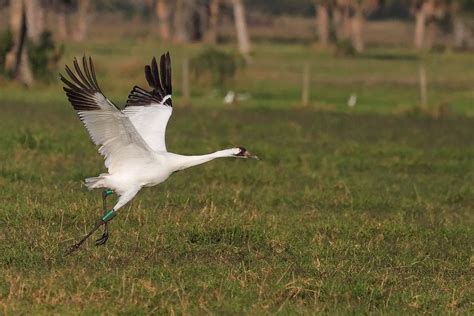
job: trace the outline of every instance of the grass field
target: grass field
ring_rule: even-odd
[[[63,251],[90,228],[101,213],[100,191],[88,192],[80,182],[103,171],[102,160],[60,90],[59,84],[41,85],[27,91],[5,81],[0,91],[1,122],[0,129],[0,314],[103,313],[253,314],[336,313],[433,313],[473,314],[474,308],[474,217],[473,64],[472,55],[446,54],[424,56],[430,82],[429,100],[432,108],[447,102],[452,114],[437,119],[416,112],[418,58],[410,52],[374,50],[359,58],[340,58],[302,46],[258,44],[253,64],[233,83],[238,91],[251,92],[252,99],[235,107],[223,106],[220,96],[206,93],[206,87],[194,87],[191,106],[180,106],[180,68],[176,66],[177,97],[167,136],[168,150],[186,154],[203,153],[240,144],[262,157],[261,161],[223,159],[173,175],[165,184],[143,190],[111,223],[111,238],[105,247],[96,248],[91,241],[75,256],[63,258]],[[158,55],[163,49],[147,39],[124,39],[105,49],[93,40],[84,46],[68,43],[64,62],[83,52],[94,55],[104,92],[114,100],[124,100],[134,82],[143,83],[141,69],[151,54]],[[302,64],[310,60],[313,88],[311,106],[298,108]],[[201,46],[171,47],[175,66],[185,56],[196,54]],[[350,110],[345,103],[351,92],[359,95],[358,105]]]
[[[471,53],[456,53],[428,54],[420,56],[411,50],[372,48],[359,57],[334,57],[333,50],[318,50],[304,44],[273,44],[264,42],[256,44],[252,63],[239,71],[235,79],[229,83],[227,89],[250,94],[251,98],[239,106],[245,108],[287,109],[300,106],[302,74],[305,64],[309,64],[311,74],[310,109],[335,112],[397,114],[416,111],[419,105],[419,66],[422,62],[426,68],[428,87],[428,105],[432,111],[445,106],[451,113],[474,117],[474,87],[474,60]],[[143,70],[143,65],[149,63],[153,55],[158,56],[169,49],[172,55],[175,101],[180,105],[182,64],[183,58],[192,58],[205,49],[202,45],[171,46],[161,44],[149,38],[134,37],[108,40],[104,38],[93,39],[85,43],[67,43],[60,65],[71,64],[73,56],[90,55],[94,58],[101,86],[108,97],[123,105],[133,84],[146,85]],[[0,78],[0,101],[8,103],[64,103],[59,81],[55,80],[49,85],[39,84],[26,93],[23,89]],[[199,107],[222,108],[223,93],[219,93],[209,86],[197,85],[191,82],[192,104]],[[347,107],[347,101],[352,93],[358,96],[357,105],[353,108]],[[233,45],[221,45],[222,50],[232,51]]]

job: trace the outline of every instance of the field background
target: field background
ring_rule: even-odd
[[[191,100],[185,103],[181,96],[181,67],[183,58],[193,58],[206,47],[202,45],[163,45],[151,34],[143,36],[138,25],[136,30],[114,34],[98,31],[85,43],[66,42],[61,65],[85,54],[93,56],[103,92],[121,106],[134,83],[145,87],[143,65],[166,50],[171,51],[176,95],[167,134],[168,150],[185,154],[204,153],[240,144],[262,157],[261,161],[223,159],[179,173],[157,187],[144,189],[110,224],[111,238],[105,247],[94,247],[91,239],[75,256],[63,258],[64,250],[87,231],[101,214],[100,192],[87,192],[81,180],[104,171],[103,162],[63,94],[59,82],[39,83],[28,90],[0,78],[0,294],[0,314],[155,314],[231,314],[390,313],[472,314],[474,310],[474,89],[474,59],[471,53],[445,52],[420,55],[407,48],[374,45],[358,57],[342,57],[301,40],[295,43],[256,41],[251,65],[241,70],[228,88],[251,96],[249,100],[233,105],[222,104],[223,92],[193,83]],[[419,111],[418,66],[423,62],[428,74],[428,111]],[[307,63],[311,70],[311,99],[307,108],[300,105],[302,68]],[[358,94],[355,108],[346,106],[350,94]],[[222,50],[234,51],[231,41],[220,46]]]

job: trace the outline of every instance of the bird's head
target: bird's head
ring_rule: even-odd
[[[253,158],[258,160],[259,159],[258,156],[252,154],[243,147],[237,147],[233,148],[234,153],[232,154],[236,157],[243,158]]]

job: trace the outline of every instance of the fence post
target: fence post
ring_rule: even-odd
[[[182,72],[182,92],[185,103],[189,102],[190,98],[190,94],[189,75],[189,59],[190,58],[186,57],[183,59]]]
[[[189,103],[190,95],[191,95],[189,87],[189,59],[190,58],[186,57],[183,60],[183,67],[182,72],[183,70],[181,81],[181,88],[183,95],[183,103],[185,104]]]
[[[425,68],[423,62],[421,62],[419,66],[419,75],[420,95],[420,104],[422,109],[426,109],[427,107],[427,81]]]
[[[309,101],[310,77],[310,68],[308,63],[305,63],[304,68],[303,66],[302,85],[302,106],[307,106],[309,105]]]

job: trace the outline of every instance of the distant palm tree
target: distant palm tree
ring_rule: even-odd
[[[410,0],[410,9],[415,18],[414,46],[418,49],[428,48],[429,50],[435,44],[437,29],[437,21],[439,20],[448,14],[449,8],[451,1],[447,0]]]
[[[327,46],[329,42],[329,25],[331,5],[332,0],[314,0],[314,4],[316,15],[316,22],[318,34],[318,38],[319,42],[322,46]]]
[[[236,30],[239,50],[244,57],[248,58],[251,51],[251,46],[249,37],[247,29],[245,9],[244,5],[242,0],[232,0],[234,16]]]
[[[167,0],[157,0],[155,10],[159,25],[159,35],[161,39],[165,41],[170,41],[171,37],[169,16],[170,16],[169,4]]]
[[[85,40],[86,36],[87,36],[88,26],[90,22],[90,16],[91,4],[90,0],[78,0],[77,20],[76,21],[77,28],[75,33],[74,34],[74,39],[78,41],[82,41]]]
[[[208,28],[205,34],[205,41],[211,44],[216,44],[218,40],[218,32],[220,8],[220,0],[210,0],[209,4],[209,8],[208,12],[209,16],[208,21]]]
[[[5,57],[5,70],[16,80],[28,86],[32,85],[34,81],[34,77],[31,68],[28,55],[27,39],[35,44],[39,43],[41,35],[44,31],[44,9],[39,0],[16,0],[10,2],[9,14],[10,22],[10,29],[12,36],[13,44],[10,50]]]
[[[364,50],[363,27],[365,16],[375,10],[379,5],[380,0],[314,0],[314,4],[316,12],[319,40],[322,45],[327,45],[329,41],[330,20],[333,24],[336,41],[341,42],[349,40],[356,52],[361,52]]]

